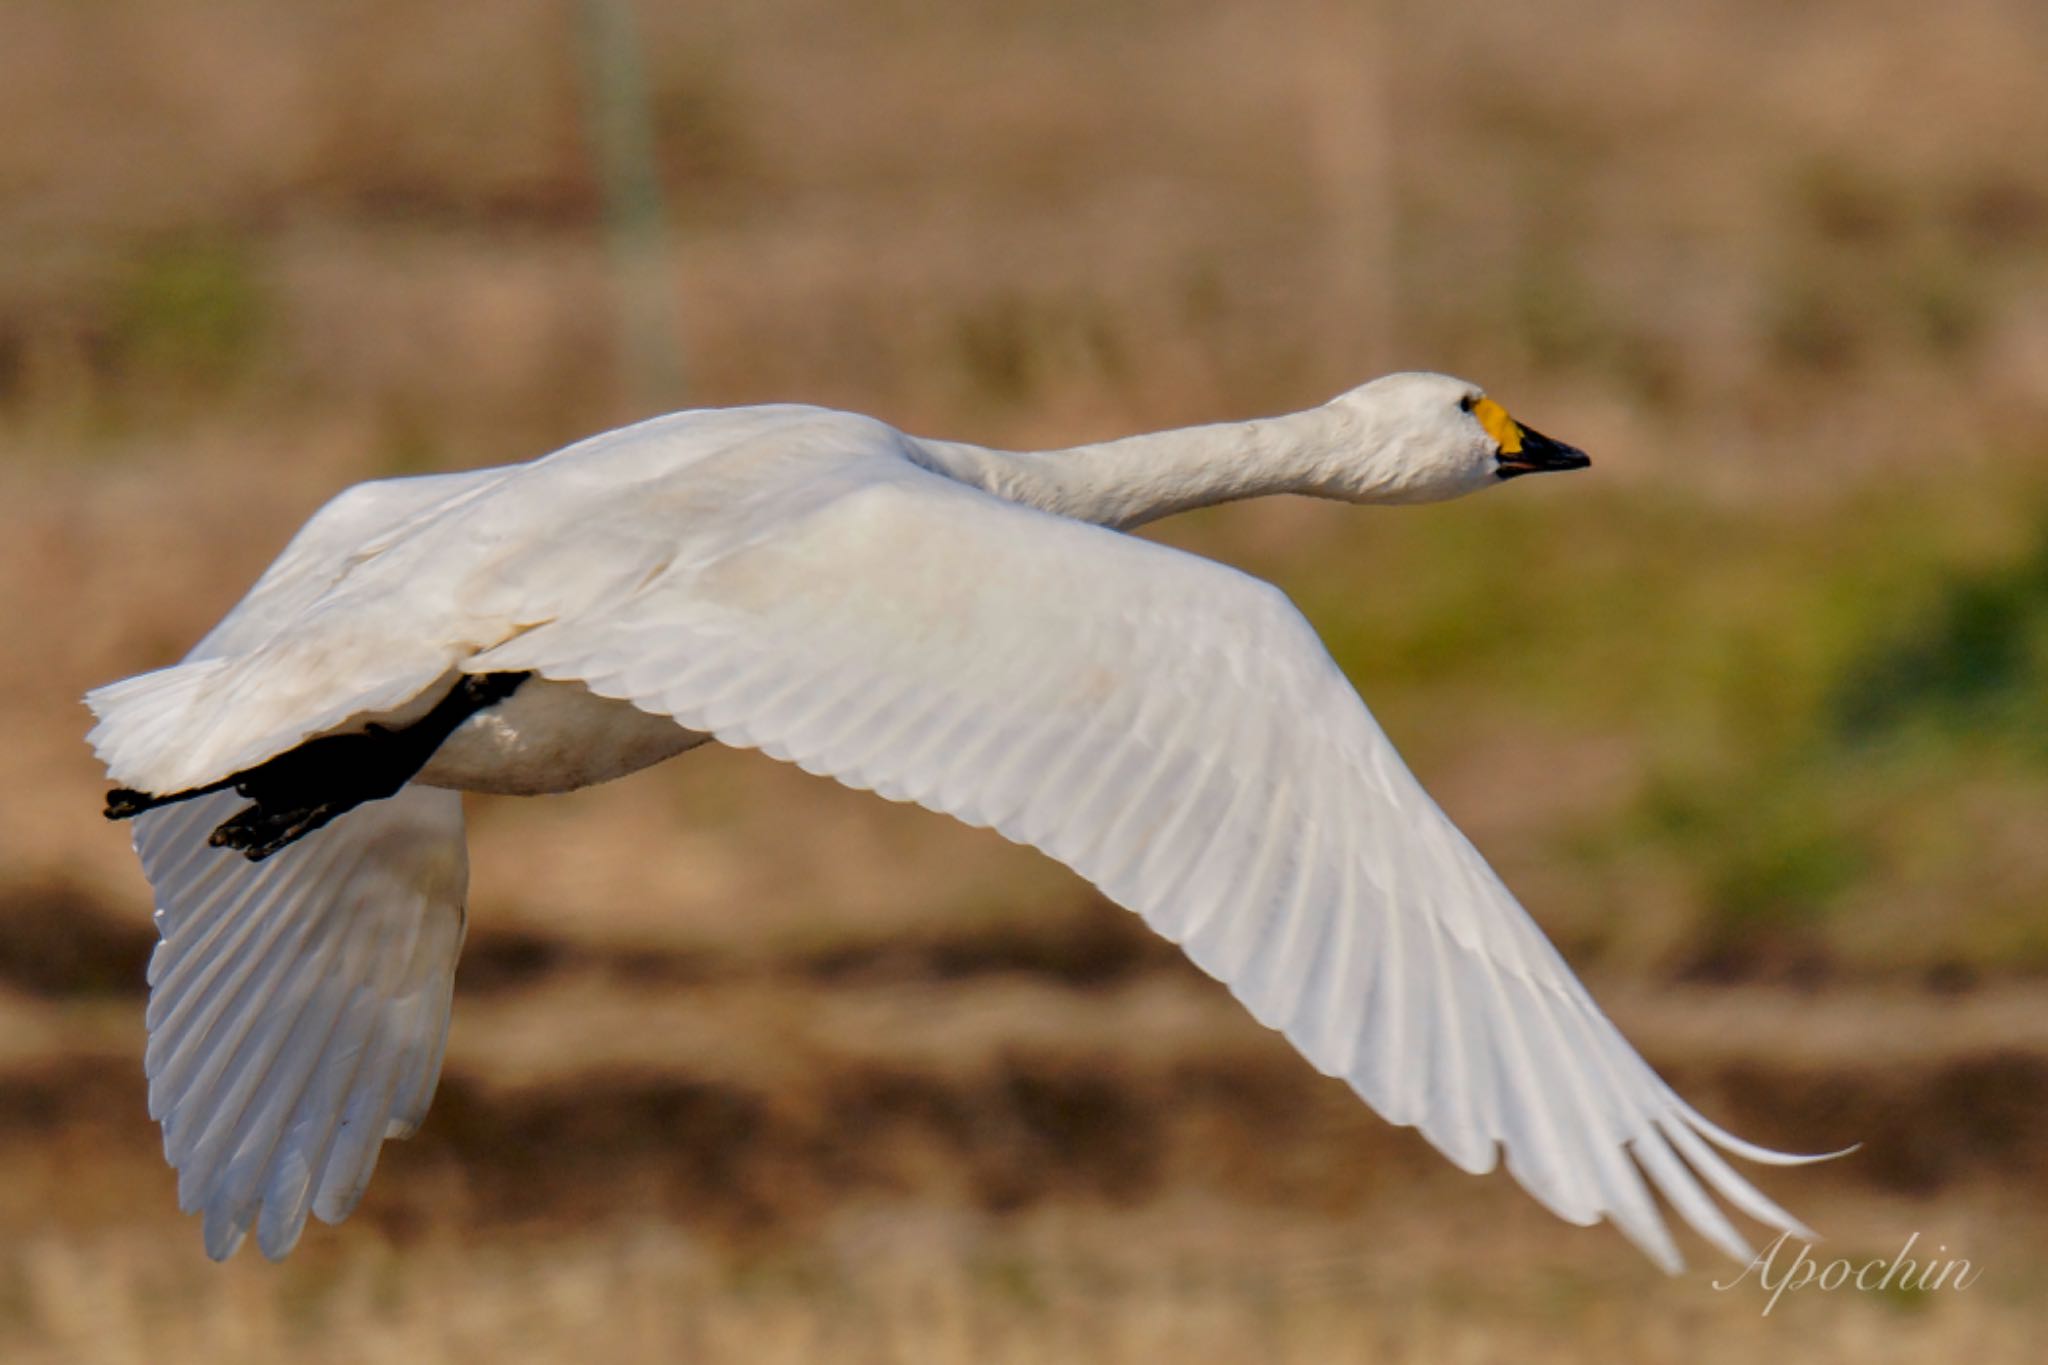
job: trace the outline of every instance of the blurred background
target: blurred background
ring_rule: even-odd
[[[0,1359],[99,1360],[1337,1361],[2035,1358],[2048,1321],[2048,377],[2048,11],[2036,0],[1717,0],[1696,4],[1137,0],[653,5],[604,0],[13,0],[0,10],[0,607]],[[1392,368],[1441,368],[1481,381],[1522,419],[1594,452],[1594,471],[1448,507],[1373,511],[1279,499],[1182,517],[1155,534],[1278,582],[1301,604],[1410,760],[1654,1062],[1711,1115],[1771,1146],[1859,1153],[1760,1182],[1829,1237],[1818,1256],[1892,1256],[1910,1233],[1982,1269],[1968,1291],[1762,1295],[1695,1241],[1691,1274],[1667,1282],[1611,1231],[1562,1227],[1501,1176],[1470,1179],[1312,1070],[1138,923],[1032,852],[738,752],[710,752],[574,797],[474,802],[472,919],[443,1090],[419,1138],[390,1146],[362,1211],[278,1265],[206,1263],[145,1115],[140,1060],[149,899],[83,743],[85,687],[176,659],[330,493],[356,480],[512,461],[666,407],[795,399],[856,408],[917,432],[1025,448],[1298,408]]]

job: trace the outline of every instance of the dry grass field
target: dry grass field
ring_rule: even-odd
[[[0,1039],[0,1361],[978,1361],[2035,1360],[2048,1333],[2048,232],[2048,13],[2034,0],[1448,4],[1154,0],[640,6],[670,234],[658,301],[674,322],[682,379],[653,387],[624,353],[570,1],[13,0],[0,15]],[[141,1006],[149,901],[83,744],[85,687],[175,659],[335,488],[364,478],[516,460],[663,406],[799,399],[859,408],[914,430],[1022,448],[1307,405],[1385,368],[1442,368],[1479,379],[1529,422],[1592,450],[1595,471],[1438,509],[1364,510],[1282,500],[1184,517],[1157,534],[1279,582],[1302,604],[1427,784],[1489,854],[1649,1057],[1712,1115],[1767,1144],[1856,1155],[1762,1181],[1852,1261],[1940,1245],[1981,1272],[1967,1290],[1763,1294],[1695,1242],[1691,1273],[1666,1281],[1612,1233],[1559,1226],[1500,1175],[1474,1181],[1322,1079],[1135,921],[1035,854],[742,753],[710,752],[571,798],[474,801],[471,925],[444,1088],[420,1136],[388,1148],[363,1210],[280,1264],[205,1262],[143,1111]]]

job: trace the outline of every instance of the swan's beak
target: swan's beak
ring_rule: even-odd
[[[1504,480],[1528,473],[1571,470],[1589,467],[1591,462],[1588,456],[1578,448],[1543,435],[1528,427],[1518,427],[1519,441],[1513,451],[1503,448],[1497,456],[1497,477]]]

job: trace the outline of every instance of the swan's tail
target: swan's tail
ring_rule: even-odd
[[[159,669],[102,686],[87,693],[84,701],[98,721],[88,735],[88,743],[116,781],[126,783],[146,792],[176,790],[152,785],[147,776],[161,765],[165,738],[181,735],[209,692],[217,688],[232,665],[229,659],[207,658]]]

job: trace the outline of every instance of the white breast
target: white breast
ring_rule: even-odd
[[[530,677],[509,699],[469,718],[452,733],[414,780],[436,787],[511,795],[533,795],[562,792],[620,777],[703,743],[711,738],[625,702],[596,696],[579,683],[552,681]]]

